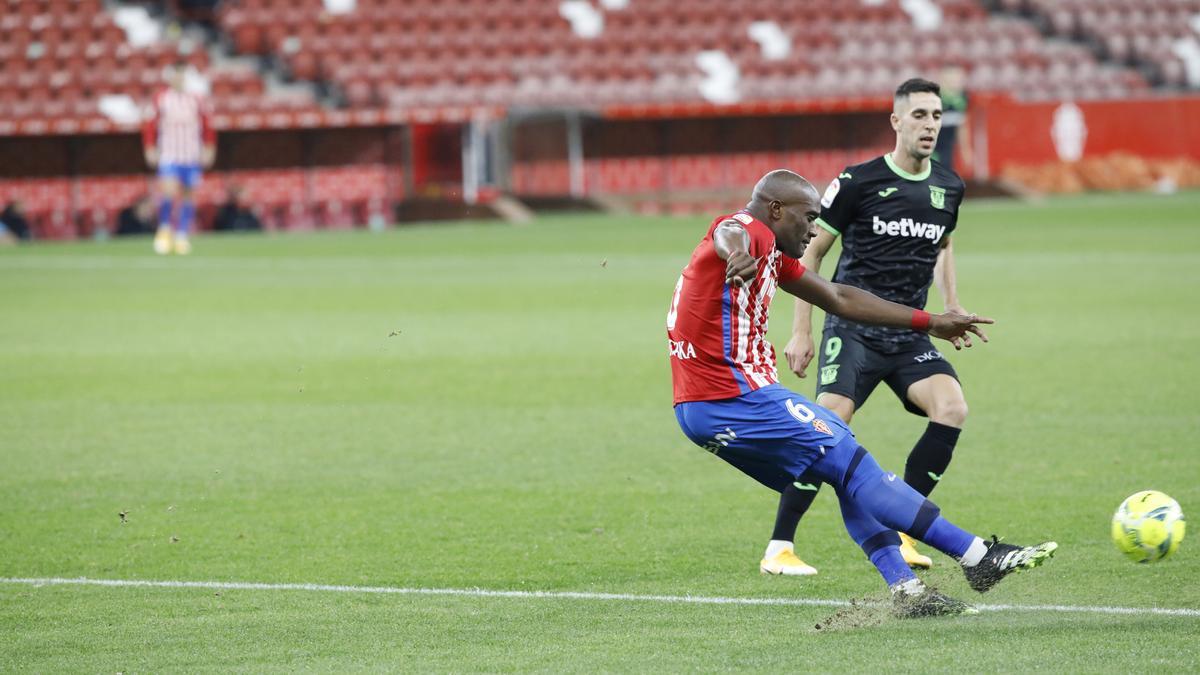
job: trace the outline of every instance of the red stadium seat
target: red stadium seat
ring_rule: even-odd
[[[322,227],[329,229],[349,229],[355,226],[358,219],[352,204],[347,203],[340,199],[334,198],[319,204],[317,217]]]
[[[312,211],[308,205],[302,201],[297,200],[287,204],[282,216],[283,224],[283,228],[288,230],[301,231],[310,230],[316,228],[316,220]]]

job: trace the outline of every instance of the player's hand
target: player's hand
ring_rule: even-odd
[[[750,283],[757,274],[757,261],[745,251],[735,251],[730,254],[727,263],[726,283],[735,287],[740,288]]]
[[[792,336],[785,348],[785,355],[789,368],[800,378],[806,378],[806,369],[814,355],[814,346],[811,334],[805,334],[797,333]]]
[[[972,346],[971,334],[978,336],[982,342],[989,342],[985,333],[978,324],[994,324],[993,319],[972,314],[964,314],[952,311],[948,311],[941,314],[932,315],[928,331],[930,335],[950,341],[954,346],[956,350]]]
[[[207,169],[211,168],[214,162],[216,150],[214,146],[209,145],[204,147],[202,151],[202,164],[203,168]]]
[[[152,169],[156,168],[158,163],[158,151],[152,147],[144,151],[145,160],[148,166]]]

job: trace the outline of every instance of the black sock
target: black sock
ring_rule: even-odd
[[[931,421],[911,452],[906,463],[904,479],[906,483],[926,497],[930,494],[950,463],[954,449],[958,440],[961,430],[956,428]]]
[[[799,521],[809,508],[813,502],[821,485],[820,480],[805,473],[783,491],[780,498],[774,530],[771,539],[783,541],[794,541],[795,534]],[[798,489],[797,484],[804,486]]]

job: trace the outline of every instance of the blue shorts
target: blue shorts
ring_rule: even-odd
[[[185,164],[165,163],[158,166],[158,176],[160,179],[167,178],[175,178],[184,188],[193,189],[198,186],[201,180],[202,172],[201,166],[196,164]]]
[[[825,465],[819,473],[832,477],[844,471],[853,459],[859,446],[848,426],[832,412],[776,383],[735,398],[711,401],[684,402],[675,406],[676,417],[685,435],[696,444],[721,458],[767,487],[781,492],[811,466],[827,457],[837,466]]]

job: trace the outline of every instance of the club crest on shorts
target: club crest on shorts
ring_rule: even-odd
[[[840,364],[833,364],[822,367],[820,373],[820,385],[828,385],[837,381]]]
[[[821,419],[817,419],[812,422],[812,426],[817,430],[827,435],[833,435],[831,430],[827,424]]]
[[[933,186],[929,186],[931,203],[934,208],[941,209],[945,209],[945,188]]]

